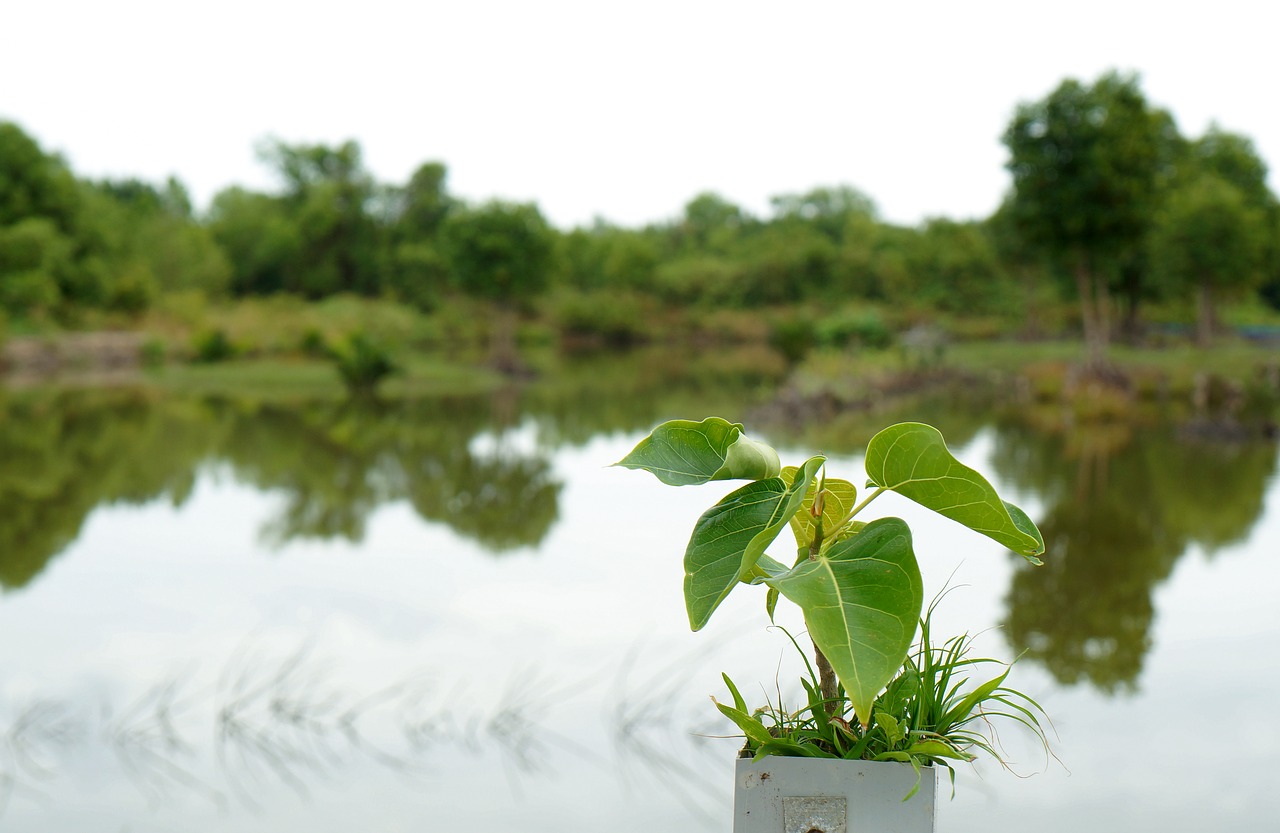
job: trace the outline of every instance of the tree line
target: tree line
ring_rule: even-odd
[[[427,161],[403,184],[380,183],[369,173],[355,141],[335,146],[266,142],[257,150],[281,183],[273,192],[228,187],[198,216],[180,181],[83,180],[14,124],[0,122],[0,316],[72,323],[87,309],[139,314],[164,293],[195,291],[217,299],[288,293],[315,300],[342,293],[393,298],[428,312],[451,294],[470,294],[513,310],[554,294],[586,302],[565,305],[568,322],[597,327],[624,298],[638,301],[624,313],[666,305],[699,310],[864,301],[947,314],[1028,320],[1040,299],[1074,299],[1092,361],[1102,363],[1114,333],[1137,334],[1147,302],[1181,300],[1196,305],[1200,340],[1212,339],[1218,301],[1254,292],[1280,310],[1280,204],[1266,183],[1267,169],[1249,138],[1213,127],[1200,137],[1184,137],[1168,113],[1146,101],[1135,76],[1108,73],[1090,84],[1067,79],[1042,100],[1020,104],[1004,135],[1012,186],[1000,208],[985,220],[930,219],[912,228],[884,221],[869,196],[844,184],[774,197],[769,215],[760,218],[712,192],[697,195],[674,220],[628,229],[602,221],[563,232],[550,226],[535,204],[466,201],[448,192],[446,165]]]

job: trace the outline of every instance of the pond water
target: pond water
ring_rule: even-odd
[[[771,394],[778,370],[759,358],[696,367],[650,357],[583,364],[527,387],[478,396],[374,402],[274,401],[164,395],[148,389],[0,393],[0,829],[16,831],[683,830],[730,830],[733,729],[712,709],[709,694],[725,699],[722,670],[752,699],[796,691],[801,665],[783,634],[766,626],[762,595],[740,587],[702,633],[688,633],[681,595],[681,555],[694,519],[733,484],[672,490],[643,473],[608,467],[663,418],[750,415]],[[955,798],[941,801],[939,829],[1052,831],[1264,829],[1280,812],[1266,765],[1280,738],[1270,712],[1280,631],[1280,490],[1274,441],[1208,438],[1176,413],[1090,426],[970,391],[815,427],[747,426],[780,447],[786,463],[826,450],[832,475],[860,481],[860,449],[873,427],[908,417],[938,424],[956,453],[1038,521],[1049,547],[1044,568],[1031,568],[993,543],[888,495],[873,506],[912,522],[929,596],[951,585],[934,626],[942,633],[979,632],[978,650],[1005,660],[1021,654],[1010,681],[1042,702],[1056,728],[1051,758],[1014,731],[1002,735],[1017,775],[987,761],[959,767]],[[785,608],[778,620],[798,633],[802,623]]]

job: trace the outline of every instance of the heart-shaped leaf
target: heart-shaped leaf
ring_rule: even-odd
[[[793,483],[788,484],[779,476],[750,483],[731,493],[702,515],[696,523],[684,557],[685,576],[684,591],[691,626],[694,631],[700,630],[718,606],[738,582],[755,576],[757,562],[798,508],[808,485],[826,458],[814,457],[805,463]]]
[[[1038,556],[1045,551],[1043,540],[1036,526],[1021,509],[1000,499],[994,488],[982,475],[962,464],[951,455],[940,432],[931,426],[919,423],[902,423],[887,428],[873,437],[867,446],[866,463],[869,485],[891,490],[995,540],[1035,564],[1041,563]]]
[[[901,667],[914,636],[923,603],[923,584],[911,543],[911,533],[903,520],[886,517],[869,523],[861,532],[835,544],[817,558],[803,560],[785,574],[763,580],[802,608],[810,637],[830,662],[863,726],[869,725],[874,698]]]
[[[828,478],[823,482],[824,488],[822,516],[824,539],[836,539],[838,526],[856,504],[857,490],[855,485],[845,480]],[[808,489],[801,507],[791,519],[790,525],[800,548],[807,548],[812,544],[816,530],[816,520],[812,512],[818,489],[816,480]],[[782,468],[781,477],[790,484],[797,469],[791,466]]]
[[[666,484],[677,486],[702,484],[712,480],[745,479],[756,480],[779,476],[780,462],[776,451],[768,445],[746,438],[741,424],[732,423],[717,417],[711,417],[699,422],[684,420],[668,421],[658,426],[615,466],[649,471]]]

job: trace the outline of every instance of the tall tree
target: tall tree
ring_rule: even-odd
[[[417,168],[406,185],[396,189],[396,214],[394,226],[398,242],[422,242],[430,240],[436,236],[441,224],[454,204],[446,189],[447,169],[444,164],[437,162],[427,162]]]
[[[545,289],[550,280],[556,241],[555,235],[535,205],[493,201],[477,207],[452,211],[441,228],[442,243],[455,285],[467,294],[496,301],[499,309],[499,318],[493,329],[493,363],[500,369],[510,372],[520,369],[514,341],[517,306]]]
[[[447,280],[447,268],[438,245],[438,230],[456,201],[446,191],[447,168],[440,162],[427,162],[417,168],[407,184],[383,189],[386,199],[386,215],[383,220],[389,232],[385,285],[402,300],[424,310],[434,306]]]
[[[1225,131],[1214,123],[1201,138],[1191,143],[1179,166],[1185,173],[1183,178],[1194,179],[1203,173],[1210,173],[1237,188],[1246,205],[1261,215],[1270,232],[1263,234],[1259,282],[1263,299],[1276,298],[1275,306],[1280,309],[1280,232],[1280,203],[1267,184],[1268,168],[1249,137]]]
[[[234,186],[220,192],[214,197],[209,214],[209,229],[231,263],[231,291],[237,295],[259,295],[298,290],[293,276],[303,243],[300,231],[280,198]]]
[[[87,197],[91,190],[76,180],[59,157],[44,152],[32,138],[12,123],[0,122],[0,305],[20,314],[43,309],[66,315],[84,305],[100,305],[111,300],[110,286],[112,277],[103,258],[109,246],[104,233],[110,231],[94,213]]]
[[[1211,343],[1215,326],[1215,301],[1220,296],[1240,293],[1246,288],[1256,286],[1260,281],[1269,228],[1266,217],[1236,185],[1213,173],[1204,172],[1195,178],[1182,181],[1168,198],[1158,215],[1151,237],[1151,258],[1154,269],[1173,285],[1185,287],[1196,292],[1198,312],[1197,341],[1203,347]]]
[[[290,145],[274,139],[259,148],[259,155],[275,169],[286,185],[283,201],[291,220],[297,228],[301,244],[297,260],[289,271],[290,289],[312,297],[319,297],[339,292],[377,293],[382,286],[378,260],[378,227],[367,209],[375,191],[372,177],[364,170],[360,146],[351,140],[336,147],[321,145]]]
[[[1249,137],[1223,130],[1219,125],[1212,124],[1202,137],[1189,143],[1188,154],[1192,173],[1210,173],[1231,184],[1239,190],[1246,203],[1258,209],[1265,209],[1275,205],[1276,199],[1267,185],[1268,167],[1259,155],[1253,142]]]
[[[79,195],[75,179],[61,159],[42,150],[36,141],[14,123],[0,121],[0,227],[12,225],[31,216],[49,219],[64,234],[72,233],[79,208]]]
[[[93,183],[85,195],[87,210],[101,238],[109,245],[109,268],[114,278],[110,294],[114,306],[136,307],[144,304],[157,291],[194,290],[217,296],[226,290],[230,277],[230,264],[208,227],[195,223],[187,190],[179,181],[171,177],[160,187],[136,179],[110,180]]]
[[[1020,105],[1002,140],[1011,154],[1007,166],[1012,175],[1014,190],[1011,206],[1016,223],[1030,241],[1074,277],[1091,369],[1106,366],[1110,331],[1110,276],[1124,256],[1139,250],[1148,229],[1163,167],[1170,156],[1170,143],[1175,133],[1168,115],[1149,106],[1134,76],[1111,72],[1088,87],[1075,80],[1066,80],[1044,100]]]

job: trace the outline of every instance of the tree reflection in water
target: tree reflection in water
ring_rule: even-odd
[[[558,519],[561,488],[550,460],[551,449],[611,432],[646,430],[660,417],[741,412],[777,373],[759,356],[682,364],[658,354],[573,362],[529,388],[507,388],[489,394],[385,401],[370,399],[275,402],[167,396],[143,390],[49,391],[0,396],[0,588],[22,588],[77,536],[86,517],[96,506],[166,499],[179,506],[189,498],[199,473],[210,466],[228,467],[236,479],[283,497],[283,508],[262,531],[273,546],[302,538],[362,539],[370,514],[391,502],[404,501],[426,520],[445,524],[494,555],[539,544]],[[1007,635],[1016,649],[1041,662],[1064,684],[1086,681],[1108,692],[1134,687],[1151,640],[1154,587],[1169,576],[1178,558],[1194,544],[1211,555],[1245,537],[1259,516],[1276,463],[1275,441],[1238,442],[1198,438],[1161,419],[1068,424],[1021,406],[996,420],[995,472],[1012,486],[1037,495],[1045,507],[1038,521],[1050,553],[1043,568],[1016,570],[1008,592]],[[907,418],[935,422],[959,445],[993,420],[989,393],[972,386],[960,399],[920,399],[905,413],[850,414],[827,426],[806,426],[804,441],[830,451],[849,451],[884,423]]]
[[[1177,560],[1194,544],[1210,554],[1244,539],[1261,514],[1266,489],[1277,462],[1274,442],[1228,442],[1184,439],[1171,425],[1080,424],[1061,431],[1037,430],[1022,419],[999,424],[994,468],[1004,480],[1041,496],[1047,507],[1037,521],[1046,542],[1045,566],[1033,569],[1016,568],[1008,593],[1005,631],[1014,649],[1043,664],[1060,683],[1087,681],[1105,692],[1134,689],[1151,642],[1154,587],[1169,577]]]
[[[229,463],[236,478],[285,496],[285,509],[263,531],[266,542],[277,545],[300,538],[362,539],[369,514],[390,501],[407,500],[425,520],[441,522],[495,554],[538,545],[557,519],[561,484],[552,471],[546,450],[566,444],[581,444],[604,432],[648,429],[661,415],[736,410],[785,370],[776,353],[761,350],[707,351],[691,359],[686,351],[640,351],[622,356],[574,358],[529,387],[498,388],[486,394],[386,401],[368,397],[340,400],[269,402],[225,397],[193,398],[132,389],[0,393],[0,588],[22,588],[77,537],[85,519],[96,506],[167,498],[177,507],[188,498],[201,468]],[[515,427],[534,424],[540,442],[531,452],[504,441]]]
[[[526,452],[502,441],[506,432],[492,424],[489,401],[482,397],[393,403],[364,399],[284,405],[266,405],[222,399],[198,400],[167,398],[140,391],[79,391],[37,395],[0,403],[0,586],[11,589],[24,586],[77,537],[87,515],[98,506],[122,502],[138,504],[165,497],[178,507],[188,499],[201,466],[227,464],[239,480],[285,496],[284,510],[263,530],[266,541],[277,546],[298,538],[363,538],[367,518],[379,506],[406,499],[425,519],[444,523],[494,553],[538,544],[556,521],[560,487],[543,452]],[[474,451],[475,440],[488,431],[499,439],[485,452]]]
[[[0,587],[22,587],[43,569],[48,560],[71,543],[78,535],[85,519],[96,506],[120,502],[139,503],[165,497],[178,506],[192,493],[197,464],[214,450],[226,428],[206,410],[182,402],[164,403],[145,393],[134,391],[73,392],[6,398],[0,394],[0,545]]]

